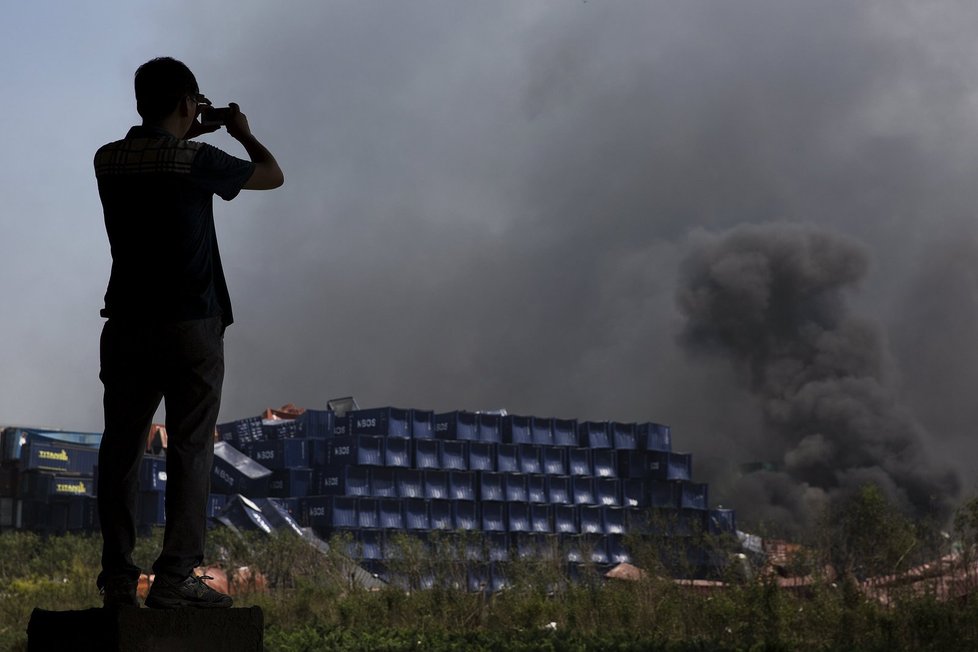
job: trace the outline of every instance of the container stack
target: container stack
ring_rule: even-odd
[[[385,407],[352,411],[342,415],[329,410],[306,410],[294,418],[248,418],[218,425],[208,515],[226,526],[263,530],[312,528],[320,538],[344,534],[352,557],[379,573],[398,552],[392,540],[405,532],[423,543],[439,537],[463,537],[471,549],[465,556],[482,569],[511,560],[559,555],[572,569],[581,564],[605,566],[631,561],[625,534],[636,533],[681,544],[698,533],[726,534],[736,532],[734,511],[709,508],[707,484],[693,481],[691,454],[673,451],[671,428],[657,423],[627,423],[456,411],[438,414],[425,410]],[[2,435],[3,461],[0,467],[0,529],[19,528],[53,533],[98,529],[94,498],[98,435],[7,428]],[[165,523],[165,456],[147,454],[140,469],[139,524],[142,529]]]
[[[584,422],[564,419],[456,411],[439,414],[424,410],[384,407],[354,411],[340,417],[329,411],[308,411],[293,420],[265,421],[249,419],[218,426],[223,440],[215,460],[214,490],[243,493],[250,498],[269,497],[321,537],[346,534],[351,554],[371,569],[381,569],[398,554],[393,538],[406,532],[424,542],[439,536],[461,535],[472,544],[471,560],[489,565],[530,556],[561,554],[568,564],[614,565],[632,560],[624,541],[627,532],[670,538],[676,544],[701,532],[719,534],[735,532],[734,511],[709,508],[707,484],[693,482],[691,454],[673,452],[670,427],[654,423]]]
[[[43,429],[8,427],[0,431],[0,448],[2,452],[0,463],[0,530],[22,529],[48,534],[97,531],[98,525],[95,492],[100,434]],[[166,477],[164,456],[146,454],[139,469],[140,487],[137,516],[139,528],[144,531],[155,525],[164,524],[163,503]]]

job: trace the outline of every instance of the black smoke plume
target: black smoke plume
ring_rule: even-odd
[[[946,515],[959,489],[958,477],[948,469],[933,463],[926,447],[930,437],[898,403],[888,381],[891,364],[884,337],[875,321],[850,314],[846,295],[866,274],[870,263],[867,249],[852,239],[813,227],[777,223],[741,226],[719,234],[696,234],[691,251],[681,265],[677,303],[686,320],[680,340],[689,351],[730,360],[762,414],[762,445],[772,465],[763,471],[745,474],[732,484],[738,513],[761,520],[804,528],[828,501],[866,483],[876,483],[899,506],[917,515]]]

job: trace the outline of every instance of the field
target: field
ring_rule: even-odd
[[[693,586],[670,580],[660,564],[661,548],[634,541],[635,562],[648,572],[638,581],[608,580],[584,565],[574,582],[566,582],[562,564],[524,561],[506,565],[507,589],[490,595],[466,591],[463,571],[451,551],[423,549],[405,540],[394,569],[399,581],[380,590],[366,591],[351,582],[348,562],[334,551],[323,555],[292,535],[241,537],[226,529],[215,529],[208,539],[208,561],[220,561],[227,569],[259,568],[267,584],[260,590],[239,581],[236,604],[262,606],[266,621],[265,645],[269,651],[332,650],[671,650],[978,650],[978,602],[965,594],[950,599],[919,584],[891,582],[886,602],[865,590],[865,577],[908,570],[918,561],[955,547],[960,566],[972,568],[968,551],[974,542],[978,512],[975,501],[966,504],[955,521],[953,537],[936,536],[889,510],[870,489],[827,523],[803,554],[791,560],[791,573],[810,577],[802,588],[784,586],[777,573],[749,571],[737,562],[720,570],[724,586]],[[32,608],[65,609],[95,607],[100,603],[94,585],[100,541],[97,536],[70,535],[46,538],[26,532],[0,533],[0,649],[26,650],[26,626]],[[140,540],[136,562],[148,568],[160,541],[159,534]],[[417,585],[434,578],[433,587],[417,591]],[[347,548],[343,540],[334,540],[333,551]],[[830,562],[837,573],[822,571]],[[713,542],[721,550],[727,542]]]

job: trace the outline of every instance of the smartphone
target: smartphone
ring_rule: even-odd
[[[208,107],[201,112],[201,124],[206,126],[217,125],[226,125],[231,113],[230,107],[215,108],[213,107]]]

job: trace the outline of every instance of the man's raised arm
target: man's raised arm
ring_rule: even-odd
[[[230,114],[227,121],[226,128],[228,133],[242,144],[251,160],[255,165],[254,172],[242,188],[251,190],[264,190],[277,188],[284,184],[284,175],[273,155],[251,132],[246,116],[240,110],[239,105],[230,102]]]

